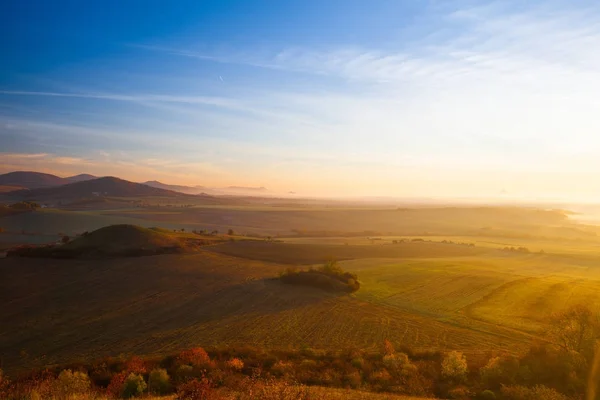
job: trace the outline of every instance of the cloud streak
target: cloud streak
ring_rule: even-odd
[[[512,193],[526,192],[539,181],[538,190],[561,192],[565,188],[589,178],[589,171],[600,170],[597,116],[600,112],[600,55],[590,49],[600,48],[600,6],[591,2],[571,4],[559,1],[534,5],[511,2],[497,2],[471,7],[460,6],[428,11],[432,14],[417,20],[422,25],[387,45],[333,45],[326,49],[291,43],[269,52],[250,47],[227,51],[198,51],[198,44],[178,41],[165,45],[145,44],[133,46],[158,59],[184,57],[199,67],[229,68],[225,85],[220,82],[215,96],[206,96],[191,89],[135,90],[125,93],[85,90],[78,92],[0,90],[1,96],[61,98],[86,101],[102,100],[143,106],[152,110],[151,115],[124,110],[122,120],[148,121],[132,129],[107,120],[106,126],[42,120],[20,121],[6,120],[13,130],[42,140],[45,132],[61,133],[76,141],[78,134],[98,139],[98,150],[113,154],[114,149],[101,147],[103,139],[119,140],[131,157],[154,173],[162,169],[174,174],[184,166],[214,176],[240,176],[266,186],[274,186],[263,179],[282,181],[296,179],[307,187],[327,188],[321,176],[328,175],[331,191],[352,185],[347,176],[361,177],[360,183],[375,191],[394,194],[426,189],[413,181],[447,182],[447,193],[469,190],[496,194],[503,186]],[[193,84],[196,74],[194,69],[182,72],[181,78]],[[590,186],[580,192],[600,194],[600,187]],[[181,165],[168,159],[185,159]],[[375,190],[368,181],[378,182]],[[38,151],[51,152],[46,146]]]

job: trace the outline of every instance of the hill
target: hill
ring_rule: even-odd
[[[81,182],[98,178],[96,176],[88,174],[81,174],[77,175],[65,178],[69,183]]]
[[[63,185],[70,182],[66,179],[53,175],[44,173],[28,171],[16,171],[0,175],[0,186],[15,186],[19,188],[33,189],[44,188]]]
[[[90,233],[86,233],[72,241],[60,246],[53,245],[38,247],[25,246],[9,250],[6,256],[11,257],[67,258],[88,258],[155,255],[169,253],[178,253],[193,249],[201,245],[218,242],[218,238],[210,238],[190,237],[183,234],[177,234],[170,231],[158,228],[145,228],[133,225],[122,224],[104,227]]]
[[[151,187],[146,185],[132,182],[113,177],[103,177],[95,179],[63,185],[58,187],[42,188],[25,191],[20,191],[9,193],[13,196],[38,199],[72,199],[96,196],[123,197],[142,197],[146,196],[169,197],[187,196],[178,192]]]

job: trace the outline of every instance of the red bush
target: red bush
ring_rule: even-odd
[[[113,376],[106,390],[108,395],[116,398],[120,398],[122,394],[126,378],[127,378],[128,374],[127,372],[122,372],[114,375]]]
[[[216,394],[213,387],[212,382],[206,378],[200,379],[202,380],[194,379],[178,386],[177,391],[178,398],[182,399],[191,400],[210,400],[216,398]]]
[[[124,367],[124,371],[130,373],[140,374],[144,374],[147,372],[147,368],[144,361],[139,357],[135,356],[134,356],[125,362]]]
[[[189,350],[185,350],[180,353],[177,359],[179,364],[186,364],[194,366],[204,366],[210,364],[210,358],[205,350],[201,347],[197,347]]]

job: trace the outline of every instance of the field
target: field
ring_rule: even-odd
[[[456,223],[458,216],[431,223],[431,209],[422,224],[428,235],[393,233],[388,235],[310,236],[294,234],[293,221],[298,218],[305,222],[313,215],[328,211],[268,210],[217,210],[206,208],[186,209],[167,208],[138,215],[139,210],[87,211],[46,210],[2,218],[0,223],[10,228],[31,220],[29,228],[49,235],[61,225],[65,231],[84,229],[107,222],[145,222],[145,226],[183,227],[176,222],[181,213],[214,213],[201,221],[188,221],[185,227],[210,227],[211,222],[227,217],[228,226],[236,230],[240,212],[262,221],[262,232],[268,232],[273,222],[285,217],[291,234],[270,240],[239,240],[208,246],[191,253],[136,258],[65,260],[0,258],[0,351],[4,370],[15,372],[27,368],[121,354],[164,355],[198,345],[208,347],[249,345],[277,349],[313,347],[320,349],[358,348],[377,352],[385,340],[417,351],[458,349],[474,360],[492,351],[519,353],[544,334],[549,315],[571,304],[600,305],[600,258],[593,226],[575,224],[553,213],[504,222],[497,230],[514,229],[506,236],[465,234],[475,223],[458,224],[455,234],[434,233],[433,228]],[[289,266],[306,267],[320,264],[329,259],[337,259],[342,268],[358,275],[362,288],[354,294],[334,294],[311,288],[285,285],[276,278]],[[535,231],[562,232],[566,237],[560,241],[549,236],[527,236],[524,225],[541,224]],[[362,219],[367,211],[343,209],[330,213],[360,213],[350,218]],[[528,247],[529,252],[507,251],[506,247]],[[361,229],[376,231],[382,220]],[[348,222],[329,216],[339,227]],[[307,230],[318,231],[322,226],[308,226]],[[374,210],[386,214],[397,212]]]

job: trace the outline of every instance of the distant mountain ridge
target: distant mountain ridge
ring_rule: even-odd
[[[30,189],[33,189],[63,185],[69,183],[66,179],[50,174],[28,171],[16,171],[1,175],[0,176],[0,185],[7,186],[13,186]]]
[[[82,174],[65,178],[50,174],[31,171],[16,171],[0,175],[0,186],[12,186],[25,189],[35,189],[53,187],[64,185],[71,183],[95,179],[95,176],[87,174]]]
[[[254,187],[234,186],[209,188],[201,185],[192,186],[167,184],[154,180],[138,183],[131,182],[115,177],[107,177],[99,178],[90,174],[80,174],[64,178],[52,174],[30,171],[16,171],[0,175],[0,188],[6,188],[0,192],[9,193],[18,191],[57,188],[67,185],[71,185],[76,183],[93,182],[92,186],[98,186],[101,181],[105,183],[109,180],[99,181],[99,179],[110,178],[121,182],[120,189],[113,185],[107,191],[102,187],[93,188],[81,185],[82,192],[86,192],[88,197],[93,192],[103,193],[109,191],[114,191],[118,193],[124,193],[133,190],[132,196],[150,196],[154,194],[134,194],[139,193],[151,193],[147,189],[137,190],[127,189],[123,182],[144,186],[185,195],[230,196],[255,196],[269,193],[268,189],[264,187]],[[55,192],[73,193],[77,190],[71,188]],[[130,196],[126,194],[112,194],[112,196]],[[153,195],[162,196],[170,196],[166,193]],[[23,196],[23,192],[14,194]],[[54,193],[51,191],[44,194]]]
[[[161,189],[138,183],[128,181],[114,177],[103,177],[54,187],[50,187],[27,190],[22,190],[10,193],[11,196],[40,199],[57,198],[65,199],[82,198],[97,196],[124,197],[142,197],[147,196],[170,197],[175,197],[188,196],[185,194],[169,190]]]

